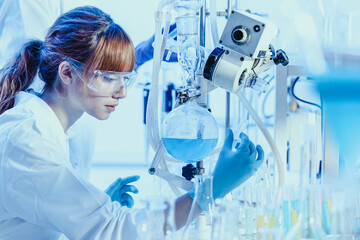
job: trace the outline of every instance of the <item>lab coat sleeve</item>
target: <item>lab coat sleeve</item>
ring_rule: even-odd
[[[162,231],[164,219],[163,212],[150,212],[143,210],[135,210],[123,208],[116,202],[112,202],[108,196],[88,182],[75,174],[71,168],[68,158],[68,152],[64,151],[64,146],[59,142],[54,141],[51,130],[45,129],[39,125],[45,124],[26,120],[14,129],[8,138],[1,165],[0,180],[3,184],[1,198],[7,211],[13,216],[49,229],[63,233],[70,239],[124,239],[128,240],[136,239],[136,226],[139,222],[150,221],[159,227],[153,231]]]

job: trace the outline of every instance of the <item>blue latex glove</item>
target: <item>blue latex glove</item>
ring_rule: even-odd
[[[214,199],[224,197],[228,193],[239,186],[255,173],[262,163],[264,159],[264,154],[263,150],[260,145],[254,146],[255,145],[251,142],[246,134],[242,133],[240,135],[241,142],[235,147],[235,151],[232,150],[233,140],[233,133],[231,129],[228,129],[224,145],[221,151],[213,173],[213,195]]]
[[[154,35],[147,40],[146,40],[138,44],[135,48],[135,62],[137,67],[139,67],[146,62],[152,59],[153,58],[154,50],[153,45],[152,47],[155,37]],[[170,62],[176,62],[177,60],[177,53],[173,52],[170,57],[171,58],[167,61]],[[169,33],[174,30],[176,29],[176,23],[173,24],[169,26]],[[167,50],[165,50],[164,57],[165,58],[167,54]]]
[[[138,189],[134,186],[132,185],[128,185],[129,183],[134,182],[140,179],[140,176],[136,175],[137,176],[132,176],[124,178],[119,178],[108,187],[105,191],[110,197],[112,201],[118,201],[121,205],[122,206],[126,206],[130,208],[134,205],[134,201],[131,195],[126,192],[138,193]]]

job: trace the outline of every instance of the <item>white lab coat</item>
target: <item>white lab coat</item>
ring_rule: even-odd
[[[123,207],[117,202],[112,202],[108,196],[76,173],[69,159],[69,151],[68,144],[69,132],[65,133],[58,119],[52,110],[45,102],[35,95],[25,92],[20,92],[16,97],[15,106],[0,116],[0,167],[0,239],[8,240],[19,239],[54,240],[59,238],[62,232],[70,239],[96,240],[119,239],[127,240],[136,239],[137,233],[136,227],[144,223],[151,224],[151,231],[161,235],[164,222],[164,216],[163,211],[134,210]]]
[[[96,1],[92,0],[76,0],[78,1],[67,0],[0,0],[0,68],[13,58],[14,54],[18,52],[23,44],[30,39],[37,39],[44,40],[46,32],[59,16],[63,13],[78,6],[85,5],[91,5]],[[77,134],[70,139],[70,159],[73,166],[80,175],[87,179],[89,175],[95,142],[94,141],[96,133],[93,127],[89,126],[91,123],[85,118],[86,113],[73,126]],[[44,84],[37,76],[31,87],[37,92],[41,92]]]

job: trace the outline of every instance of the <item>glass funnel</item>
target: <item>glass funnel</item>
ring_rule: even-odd
[[[173,7],[179,16],[190,15],[196,15],[196,13],[203,5],[205,1],[206,0],[175,0],[173,3]]]
[[[195,76],[195,72],[199,69],[201,61],[204,55],[204,49],[199,45],[198,32],[199,24],[199,20],[198,16],[194,15],[187,15],[176,18],[177,30],[178,54],[178,59],[179,63],[182,68],[184,75],[183,74],[184,84],[185,87],[193,87],[196,85]]]
[[[218,127],[215,118],[210,114],[208,110],[199,106],[194,101],[189,101],[171,111],[164,120],[162,124],[162,133],[161,131],[163,145],[169,154],[176,159],[189,163],[200,161],[209,155],[214,149],[218,140]]]

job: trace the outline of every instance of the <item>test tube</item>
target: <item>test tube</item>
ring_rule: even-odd
[[[285,231],[285,233],[288,233],[290,231],[292,219],[291,218],[291,213],[290,198],[290,194],[289,190],[284,188],[283,190],[282,188],[283,194],[282,208],[283,224]]]

